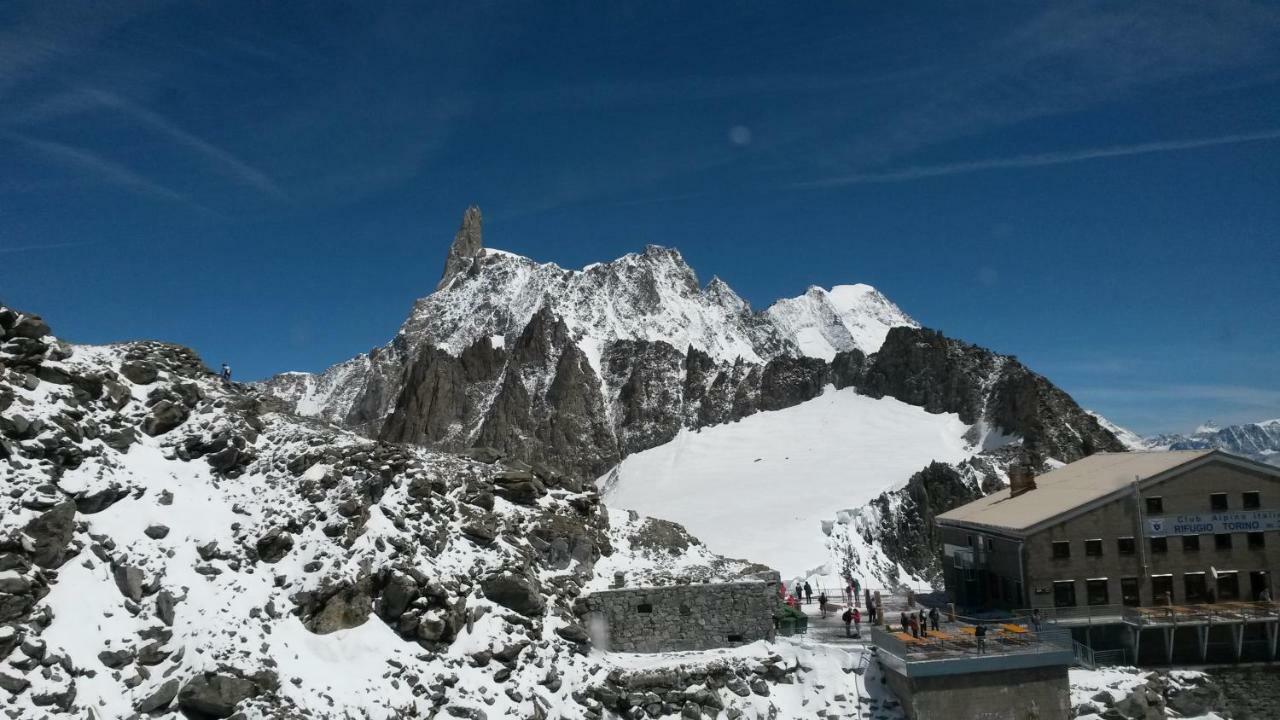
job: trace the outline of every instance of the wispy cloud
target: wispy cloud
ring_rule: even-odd
[[[928,178],[966,174],[989,170],[1019,168],[1034,168],[1127,156],[1175,152],[1210,147],[1280,139],[1280,128],[1252,133],[1243,133],[1175,141],[1162,141],[1033,154],[951,163],[908,167],[904,169],[873,173],[857,173],[799,183],[798,187],[826,187],[860,184],[904,182]]]
[[[98,90],[84,90],[90,97],[102,104],[128,115],[205,158],[226,175],[263,193],[277,197],[284,197],[284,191],[266,174],[242,160],[230,152],[186,130],[159,114],[115,94]]]
[[[198,203],[186,195],[147,178],[125,166],[86,150],[57,142],[37,139],[10,132],[3,135],[48,159],[73,169],[93,175],[107,182],[142,195],[183,205],[201,212],[217,215],[212,210]]]

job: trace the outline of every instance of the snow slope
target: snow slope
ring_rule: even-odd
[[[735,423],[683,432],[672,442],[630,456],[598,482],[607,504],[681,523],[716,553],[763,563],[781,571],[785,577],[804,573],[828,561],[823,523],[842,509],[858,506],[901,483],[932,460],[955,463],[979,451],[963,439],[969,427],[952,414],[933,414],[891,398],[873,399],[849,390],[829,390],[820,397],[792,408],[754,415]]]

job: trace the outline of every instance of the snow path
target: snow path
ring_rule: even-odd
[[[955,414],[933,414],[891,398],[873,399],[852,391],[830,389],[820,397],[789,409],[755,414],[738,422],[681,433],[669,443],[628,457],[599,482],[607,504],[680,523],[717,553],[763,563],[791,577],[828,561],[821,521],[831,519],[839,509],[860,506],[886,490],[900,485],[931,461],[958,462],[977,451],[962,438],[968,428]]]

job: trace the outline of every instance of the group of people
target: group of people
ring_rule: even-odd
[[[923,608],[915,612],[902,611],[900,620],[903,633],[910,632],[914,638],[926,637],[930,629],[936,632],[939,628],[940,613],[935,606],[929,610],[927,617]]]

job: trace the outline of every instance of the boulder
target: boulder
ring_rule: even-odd
[[[175,618],[175,613],[176,599],[170,591],[163,590],[158,593],[156,600],[156,616],[168,626],[172,626]]]
[[[264,563],[275,563],[282,559],[293,547],[293,540],[291,535],[281,527],[275,527],[270,530],[256,542],[255,547],[259,557]]]
[[[156,436],[166,433],[182,424],[189,417],[189,411],[184,405],[165,399],[161,399],[152,406],[151,411],[143,421],[141,428],[143,432],[151,436]]]
[[[120,564],[113,567],[113,575],[116,586],[125,597],[135,602],[139,602],[143,595],[144,576],[141,570],[132,566]]]
[[[372,609],[371,584],[368,578],[364,578],[354,583],[342,583],[336,586],[316,591],[299,593],[296,599],[302,609],[303,623],[312,633],[325,634],[362,625],[367,619]]]
[[[141,713],[150,713],[167,708],[177,695],[180,685],[176,678],[167,680],[158,688],[138,703],[134,708]]]
[[[155,366],[145,362],[136,360],[127,360],[121,364],[120,373],[135,384],[146,385],[156,380],[158,376],[158,372]]]
[[[144,530],[144,534],[153,539],[163,539],[169,534],[170,530],[167,525],[159,524],[151,524]]]
[[[485,596],[494,602],[523,615],[531,617],[541,615],[546,606],[537,581],[529,577],[511,572],[505,572],[490,577],[481,582],[481,588]]]
[[[55,506],[43,514],[29,522],[24,529],[24,533],[32,540],[32,562],[43,568],[57,568],[64,562],[66,550],[73,535],[76,509],[75,502],[68,500]]]
[[[6,337],[12,337],[32,339],[38,339],[50,334],[50,328],[39,315],[21,314],[11,328],[5,333]]]
[[[249,680],[235,676],[217,673],[207,673],[193,678],[186,683],[178,693],[179,707],[185,711],[198,714],[197,717],[227,718],[236,712],[237,705],[243,701],[255,697],[260,693],[256,684]]]

